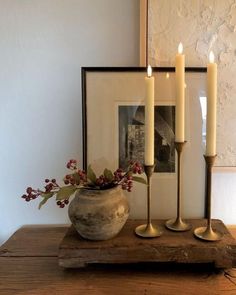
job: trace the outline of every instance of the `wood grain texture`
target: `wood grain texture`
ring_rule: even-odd
[[[149,0],[140,0],[140,62],[140,66],[147,66],[146,62],[147,60],[147,53],[148,55],[147,48],[147,1]]]
[[[58,266],[57,250],[62,238],[67,230],[66,226],[61,227],[47,226],[39,227],[31,226],[17,231],[0,249],[1,254],[0,259],[0,295],[50,295],[75,295],[79,294],[94,295],[118,294],[165,295],[218,295],[223,294],[236,295],[236,270],[232,269],[225,271],[217,271],[206,265],[179,265],[173,264],[169,265],[157,264],[109,265],[88,266],[90,267],[78,270],[72,269],[64,269]],[[236,229],[230,229],[231,233],[236,237]],[[4,249],[9,250],[7,256],[1,252]],[[32,257],[32,253],[36,253],[39,250],[37,257]]]
[[[209,295],[224,294],[236,294],[236,287],[224,276],[223,272],[216,272],[208,267],[196,269],[192,267],[162,266],[157,267],[149,265],[106,266],[93,267],[80,270],[65,270],[59,268],[57,258],[10,258],[4,257],[0,259],[1,264],[0,273],[1,282],[0,285],[0,294],[8,295],[9,294],[64,294],[68,295],[79,294],[135,294],[182,295],[205,294]]]
[[[218,242],[207,242],[194,238],[193,233],[193,229],[198,227],[206,225],[206,220],[188,220],[193,226],[192,230],[180,233],[170,231],[166,229],[164,220],[154,220],[153,223],[157,224],[163,229],[163,234],[161,237],[152,239],[144,239],[137,237],[134,233],[134,229],[145,221],[136,220],[138,221],[129,220],[124,227],[118,236],[113,239],[105,241],[88,241],[80,237],[73,226],[69,229],[59,248],[59,265],[65,267],[82,267],[89,264],[102,263],[110,263],[117,264],[147,262],[163,262],[186,263],[212,263],[219,268],[229,268],[236,264],[236,242],[223,223],[219,220],[212,220],[213,228],[224,234],[224,238]]]
[[[8,241],[5,242],[0,248],[0,257],[5,256],[25,256],[33,256],[31,257],[40,256],[58,256],[58,247],[59,243],[63,238],[68,228],[68,225],[55,226],[49,225],[42,225],[38,226],[34,225],[32,226],[24,226],[13,234]]]
[[[236,226],[232,226],[234,225],[230,226],[229,228],[227,227],[229,231],[236,240]]]

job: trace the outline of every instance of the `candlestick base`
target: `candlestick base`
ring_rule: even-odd
[[[180,218],[175,218],[177,219],[172,219],[167,221],[166,224],[165,224],[168,229],[174,231],[181,232],[190,230],[192,227],[192,225],[184,221]]]
[[[209,228],[209,226],[207,227],[200,227],[195,229],[194,231],[194,235],[198,238],[202,240],[209,241],[218,241],[222,239],[223,235],[222,233],[214,231],[211,226]]]
[[[136,227],[135,231],[136,235],[137,235],[144,238],[151,238],[158,237],[162,235],[162,232],[160,228],[151,224],[144,224],[137,227]]]
[[[194,231],[194,235],[198,238],[205,241],[218,241],[222,239],[223,235],[222,233],[213,230],[211,224],[211,199],[212,179],[212,170],[216,156],[217,155],[210,156],[204,155],[205,160],[206,164],[207,177],[206,182],[206,186],[207,206],[207,219],[208,219],[206,227],[200,227],[195,229]]]

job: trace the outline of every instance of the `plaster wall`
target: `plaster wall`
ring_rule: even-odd
[[[150,0],[149,17],[149,61],[152,65],[173,66],[176,53],[179,42],[183,42],[186,59],[186,66],[201,66],[206,67],[210,51],[213,50],[218,67],[218,104],[217,137],[217,158],[216,165],[221,166],[236,166],[236,85],[235,81],[236,73],[236,53],[235,49],[236,39],[236,1],[234,0],[163,0]]]

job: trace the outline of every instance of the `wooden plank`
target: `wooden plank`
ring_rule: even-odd
[[[236,227],[233,225],[229,227],[227,225],[227,228],[233,237],[236,239]]]
[[[234,166],[214,166],[213,169],[213,173],[217,172],[217,173],[221,172],[222,173],[236,173],[236,167]]]
[[[146,63],[147,59],[147,37],[147,1],[149,0],[140,0],[140,61],[139,65],[144,67],[148,65]]]
[[[143,294],[174,295],[178,294],[185,295],[194,295],[198,294],[205,295],[236,294],[236,286],[225,276],[223,271],[217,272],[207,267],[194,268],[191,266],[168,266],[144,265],[108,266],[90,267],[85,269],[75,270],[64,270],[58,266],[57,257],[48,258],[40,257],[35,258],[11,257],[0,257],[0,295],[10,295],[15,294],[20,295],[36,295],[68,294],[72,295],[83,294],[89,295],[122,294]]]
[[[229,268],[236,264],[236,242],[223,223],[219,220],[212,220],[213,227],[224,234],[224,238],[218,242],[206,242],[196,239],[193,235],[193,230],[180,233],[173,232],[168,230],[164,227],[165,221],[161,220],[155,220],[154,223],[158,224],[163,230],[163,234],[160,238],[150,239],[144,239],[137,237],[134,233],[134,229],[145,221],[135,220],[129,220],[119,235],[113,239],[106,241],[87,241],[79,236],[73,226],[69,229],[59,248],[59,265],[68,268],[82,267],[89,264],[102,263],[112,263],[117,264],[147,262],[164,262],[187,263],[212,263],[219,268]],[[206,220],[189,220],[194,228],[205,225]]]
[[[8,241],[5,242],[0,248],[0,257],[5,256],[13,257],[20,256],[52,256],[57,257],[58,253],[58,246],[60,242],[63,238],[68,228],[68,225],[62,225],[58,226],[50,225],[35,225],[31,226],[25,226],[20,229],[13,234]]]
[[[64,237],[69,226],[70,225],[28,225],[22,227],[13,234],[0,248],[0,256],[15,256],[13,257],[22,256],[53,256],[57,257],[58,253],[58,248],[59,244]],[[230,225],[229,227],[227,226],[228,229],[234,238],[236,238],[236,225]]]

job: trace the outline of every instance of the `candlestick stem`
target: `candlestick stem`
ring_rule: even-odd
[[[197,238],[207,241],[216,241],[221,240],[223,236],[222,233],[215,231],[212,229],[211,218],[211,202],[212,182],[212,170],[216,156],[217,155],[213,156],[204,156],[206,164],[206,174],[207,172],[206,179],[206,186],[207,206],[207,226],[205,227],[200,227],[195,229],[194,234]]]
[[[148,175],[150,171],[150,170],[148,169],[146,167],[146,171],[147,170],[149,170],[149,171],[148,171],[145,172],[147,176],[147,215],[148,225],[152,224],[151,223],[151,216],[150,212],[151,202],[151,175]]]
[[[186,222],[182,220],[181,215],[182,203],[181,205],[182,197],[182,160],[181,162],[183,148],[186,142],[175,142],[175,148],[177,152],[177,166],[178,164],[177,173],[177,215],[176,219],[172,219],[167,221],[166,223],[166,227],[171,230],[174,231],[186,231],[191,229],[191,224],[187,223]]]
[[[182,186],[181,181],[182,177],[181,160],[182,156],[182,152],[184,144],[183,145],[178,143],[179,144],[175,143],[176,148],[177,152],[177,166],[178,164],[177,173],[177,219],[180,219],[181,217],[181,204]]]
[[[150,238],[157,237],[161,236],[162,232],[159,228],[159,227],[153,225],[151,221],[151,178],[153,173],[154,167],[154,165],[146,165],[145,164],[144,169],[147,179],[147,223],[139,226],[135,229],[135,233],[139,236],[145,238]]]

